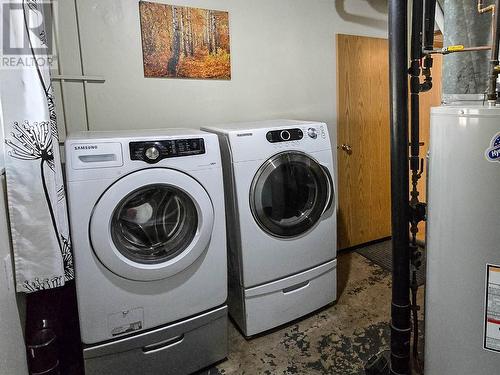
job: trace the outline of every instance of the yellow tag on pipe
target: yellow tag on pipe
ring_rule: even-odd
[[[464,45],[452,45],[454,46],[449,46],[446,48],[448,52],[456,52],[464,50]]]

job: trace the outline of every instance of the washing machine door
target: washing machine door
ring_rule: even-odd
[[[292,238],[302,235],[307,232],[317,224],[325,213],[332,205],[334,198],[333,182],[328,170],[307,154],[295,151],[290,151],[277,154],[265,162],[257,172],[252,182],[250,194],[250,202],[251,210],[255,220],[262,229],[271,235],[283,238]]]
[[[100,262],[113,273],[124,278],[139,281],[149,281],[163,279],[178,273],[190,266],[204,251],[208,246],[213,229],[214,213],[209,195],[198,181],[184,173],[171,169],[153,168],[135,172],[122,178],[113,184],[101,197],[94,208],[90,223],[90,238],[93,249]]]

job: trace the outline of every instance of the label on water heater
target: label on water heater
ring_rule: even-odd
[[[484,341],[484,348],[493,351],[500,353],[500,266],[496,265],[487,265],[486,286],[485,326]]]
[[[493,137],[490,146],[486,151],[485,154],[486,159],[491,162],[500,162],[500,132]]]

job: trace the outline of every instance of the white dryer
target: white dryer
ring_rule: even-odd
[[[77,295],[86,374],[187,374],[225,358],[227,351],[227,292],[225,222],[221,162],[217,136],[200,131],[172,129],[134,132],[84,132],[70,136],[65,143],[68,196],[75,263]]]
[[[226,213],[228,220],[229,278],[229,312],[246,336],[254,335],[286,323],[320,308],[336,300],[336,203],[332,151],[327,126],[323,123],[286,120],[262,121],[203,128],[219,135],[223,159],[226,188]]]

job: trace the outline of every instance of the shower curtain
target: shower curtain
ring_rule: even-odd
[[[2,65],[0,69],[0,96],[4,137],[4,157],[7,183],[8,206],[10,219],[17,291],[28,293],[60,287],[73,278],[74,274],[64,185],[59,150],[57,122],[54,101],[54,94],[49,71],[53,59],[50,46],[52,37],[51,2],[36,0],[1,0],[2,10]]]

